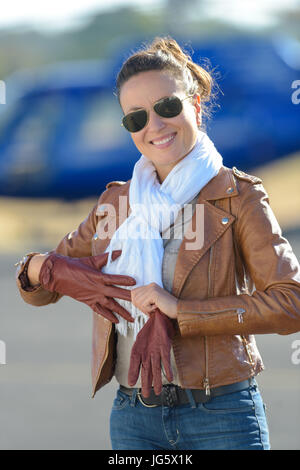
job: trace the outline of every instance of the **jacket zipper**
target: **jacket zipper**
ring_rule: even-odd
[[[205,345],[205,376],[203,381],[203,385],[206,393],[206,395],[210,395],[210,387],[208,371],[208,337],[206,336],[204,337]],[[245,313],[245,309],[241,308],[231,309],[233,308],[228,308],[222,310],[211,312],[199,312],[202,313],[220,313],[230,311],[236,311],[239,323],[243,323],[243,314]],[[253,364],[253,360],[250,353],[248,343],[247,345],[246,339],[242,336],[244,346],[248,355],[251,364]]]
[[[208,340],[207,336],[204,337],[205,347],[205,376],[203,381],[203,385],[205,390],[206,395],[210,396],[210,388],[208,372]],[[213,245],[210,249],[209,267],[208,270],[208,298],[210,297],[211,291],[211,274],[210,276],[212,259],[213,249]]]
[[[245,313],[245,309],[241,308],[228,308],[224,309],[211,311],[201,311],[199,312],[198,310],[194,312],[190,310],[187,313],[207,314],[223,313],[228,312],[236,312],[237,314],[238,321],[239,323],[243,323],[244,319],[243,318],[243,314]]]
[[[205,377],[203,383],[206,395],[210,396],[210,387],[208,375],[208,340],[207,336],[204,337],[205,345]]]
[[[241,308],[239,308],[237,309],[238,321],[239,323],[243,323],[244,319],[243,318],[243,314],[245,313],[245,309]]]

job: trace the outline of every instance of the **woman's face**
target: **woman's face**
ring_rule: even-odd
[[[186,98],[187,94],[180,85],[180,82],[167,72],[159,71],[146,71],[138,74],[132,77],[122,86],[120,94],[120,102],[125,115],[132,111],[142,108],[147,110],[149,117],[147,125],[141,130],[135,133],[130,134],[138,150],[150,160],[152,161],[156,168],[160,181],[162,182],[175,165],[187,155],[195,145],[198,131],[198,124],[200,124],[200,99],[197,93],[193,97],[182,102],[183,106],[183,110],[178,116],[171,118],[165,118],[161,117],[154,111],[153,106],[160,99],[174,95],[181,99]]]

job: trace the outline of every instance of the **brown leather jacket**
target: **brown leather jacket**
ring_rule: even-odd
[[[182,387],[204,389],[209,393],[210,388],[232,383],[257,375],[264,367],[253,335],[269,333],[290,334],[300,330],[300,267],[288,241],[282,237],[281,230],[269,205],[268,196],[259,179],[233,168],[222,167],[219,173],[201,191],[197,202],[204,205],[204,243],[201,249],[186,250],[186,238],[181,244],[176,264],[172,293],[179,299],[177,333],[173,342],[173,350]],[[101,240],[95,236],[97,223],[106,216],[96,209],[106,203],[114,204],[117,213],[116,228],[121,224],[118,209],[119,196],[126,196],[128,210],[129,183],[113,182],[108,184],[92,211],[76,230],[65,236],[54,251],[73,257],[91,256],[103,252],[109,244],[109,239]],[[114,371],[116,335],[113,324],[93,312],[92,377],[93,395],[112,379]],[[23,299],[30,304],[39,306],[55,302],[60,298],[59,294],[49,292],[38,286],[30,293],[22,289],[17,275],[17,282]]]

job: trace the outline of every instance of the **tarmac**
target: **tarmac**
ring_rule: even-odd
[[[110,412],[117,385],[114,379],[92,398],[90,366],[91,349],[92,317],[88,307],[69,298],[63,298],[58,303],[39,308],[30,306],[23,302],[17,291],[14,278],[15,274],[14,263],[24,255],[24,251],[13,253],[2,253],[0,267],[1,302],[0,319],[0,339],[6,343],[6,365],[0,365],[0,450],[15,450],[76,450],[98,450],[111,449],[109,434],[109,422]],[[256,340],[266,368],[257,378],[260,390],[267,408],[267,414],[272,449],[300,449],[300,332],[289,336],[274,335],[257,335]],[[300,260],[300,229],[285,234],[292,246],[296,255]]]

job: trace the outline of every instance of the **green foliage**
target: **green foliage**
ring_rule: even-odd
[[[127,7],[120,9],[105,12],[91,17],[90,21],[80,28],[51,34],[25,29],[4,30],[0,31],[0,77],[2,78],[18,69],[36,66],[63,60],[76,60],[109,57],[111,50],[111,45],[120,43],[125,39],[138,35],[153,35],[163,33],[164,27],[162,16],[157,12],[147,12]]]
[[[195,1],[185,3],[183,9],[180,2],[171,4],[147,10],[130,7],[125,7],[96,14],[88,18],[86,22],[76,29],[69,30],[53,33],[37,31],[28,28],[8,30],[0,30],[0,76],[3,80],[7,75],[19,69],[29,68],[60,61],[105,58],[109,58],[133,38],[152,38],[156,35],[165,35],[170,34],[176,37],[187,33],[190,39],[195,36],[220,33],[234,30],[231,26],[223,25],[218,22],[208,22],[202,19],[198,9],[198,19],[191,18],[189,4]]]

